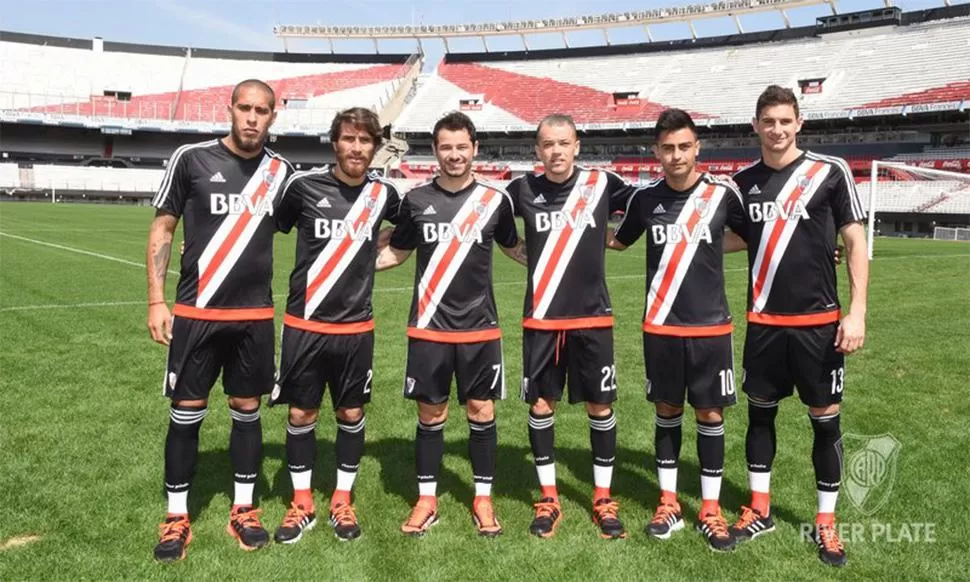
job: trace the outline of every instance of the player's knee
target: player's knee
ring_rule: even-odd
[[[469,399],[466,405],[466,413],[469,420],[477,422],[488,422],[494,419],[494,402],[490,400],[473,400]]]
[[[335,412],[336,418],[342,422],[349,423],[355,423],[360,421],[364,415],[363,409],[358,407],[359,408],[338,408]]]
[[[679,407],[663,402],[656,402],[656,412],[658,416],[669,418],[681,415],[683,412],[683,407]]]
[[[448,413],[447,402],[439,404],[430,404],[418,402],[418,416],[421,423],[426,425],[437,424],[443,422],[447,419]]]
[[[207,407],[207,400],[203,399],[199,400],[184,400],[172,401],[171,405],[174,407],[203,408]]]
[[[306,426],[317,421],[319,411],[316,409],[303,409],[295,407],[290,407],[289,412],[289,423],[294,426]]]
[[[778,402],[748,397],[749,426],[773,426],[778,412]]]
[[[809,407],[809,416],[816,418],[828,416],[839,413],[840,409],[840,403],[836,403],[823,407]]]
[[[723,421],[722,408],[710,408],[706,409],[695,409],[695,417],[697,421],[708,423],[719,423]]]
[[[260,408],[260,397],[241,397],[229,396],[229,406],[235,410],[250,411]]]
[[[530,410],[533,414],[543,416],[553,413],[555,408],[555,402],[546,400],[542,398],[538,398],[535,403],[531,404]]]
[[[590,416],[599,417],[604,417],[609,415],[612,411],[612,406],[609,404],[602,404],[587,402],[586,407],[587,412]]]

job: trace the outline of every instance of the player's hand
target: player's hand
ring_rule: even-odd
[[[844,247],[840,246],[837,246],[834,252],[834,262],[837,266],[842,264],[842,259],[844,252]]]
[[[380,230],[376,244],[378,252],[390,244],[391,236],[393,232],[393,227],[387,227]]]
[[[838,351],[845,354],[851,354],[862,348],[864,344],[865,330],[865,323],[864,318],[851,313],[843,318],[839,325],[835,340],[835,346]]]
[[[149,329],[151,337],[156,342],[168,346],[172,337],[172,315],[166,303],[159,303],[149,306],[147,325]]]

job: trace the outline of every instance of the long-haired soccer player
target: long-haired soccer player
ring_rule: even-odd
[[[286,440],[287,461],[294,489],[293,501],[274,537],[280,543],[296,543],[317,520],[310,484],[316,457],[316,425],[324,390],[328,385],[337,427],[335,446],[336,486],[330,500],[329,520],[337,539],[348,540],[358,537],[361,531],[350,496],[363,452],[365,436],[364,405],[370,401],[373,381],[374,332],[372,294],[379,227],[384,219],[396,222],[400,201],[396,187],[368,170],[382,141],[382,129],[376,113],[358,106],[340,112],[334,118],[329,132],[337,163],[334,167],[295,173],[288,181],[278,203],[274,218],[282,232],[297,227],[296,264],[290,278],[290,290],[282,334],[279,391],[274,391],[271,403],[290,403]]]

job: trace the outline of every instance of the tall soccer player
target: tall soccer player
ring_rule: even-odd
[[[408,332],[409,339],[404,396],[417,401],[418,413],[415,451],[419,498],[401,532],[419,537],[437,522],[437,481],[444,450],[444,432],[452,377],[456,379],[459,402],[465,406],[469,427],[468,451],[476,484],[472,515],[480,536],[494,537],[503,533],[490,497],[495,474],[497,447],[494,400],[503,398],[505,389],[501,336],[492,286],[492,244],[496,241],[505,253],[524,265],[523,246],[517,234],[511,201],[505,192],[476,180],[471,171],[478,144],[475,126],[467,116],[456,111],[442,117],[433,128],[433,148],[441,170],[435,179],[408,192],[401,203],[399,222],[376,262],[379,270],[402,264],[416,247],[418,258]]]
[[[159,190],[151,203],[158,209],[149,234],[147,254],[149,314],[147,323],[154,340],[169,347],[163,391],[171,399],[170,420],[165,447],[165,485],[169,507],[153,556],[162,562],[181,560],[191,539],[187,497],[196,466],[200,426],[206,415],[210,390],[221,372],[232,419],[229,451],[234,475],[234,493],[227,531],[245,550],[255,550],[270,541],[253,503],[253,492],[262,457],[261,396],[272,389],[274,377],[274,313],[271,290],[274,224],[271,211],[290,170],[287,161],[263,146],[276,115],[274,90],[260,80],[246,80],[235,86],[228,109],[232,126],[229,136],[178,148],[171,158]],[[183,216],[185,245],[173,311],[169,311],[163,293],[174,231]]]
[[[374,330],[372,297],[378,230],[383,219],[396,220],[400,199],[394,186],[367,171],[383,138],[378,116],[368,109],[355,107],[336,114],[329,131],[337,162],[333,168],[294,173],[278,201],[275,217],[279,229],[286,232],[297,226],[296,265],[290,277],[290,290],[282,337],[279,392],[274,390],[270,403],[290,403],[286,440],[287,459],[294,490],[293,501],[274,537],[278,543],[296,543],[317,521],[310,483],[316,456],[316,425],[324,389],[328,384],[337,426],[335,453],[337,468],[336,487],[330,501],[330,523],[338,540],[356,539],[361,532],[350,497],[364,448],[365,424],[364,405],[370,401],[373,376]]]
[[[702,505],[697,526],[715,551],[730,551],[736,546],[718,504],[724,465],[724,407],[737,403],[733,369],[732,320],[724,292],[723,251],[744,249],[744,241],[735,233],[746,228],[740,194],[730,183],[699,172],[695,164],[701,146],[690,114],[678,109],[667,109],[657,119],[653,152],[663,167],[664,177],[635,192],[609,246],[623,251],[646,232],[647,285],[643,329],[643,346],[647,380],[647,398],[656,405],[655,437],[656,463],[661,493],[660,504],[646,530],[649,535],[665,540],[685,525],[677,498],[677,476],[682,437],[681,427],[685,396],[694,410],[697,423],[697,450],[701,475]]]
[[[556,482],[554,443],[555,405],[562,397],[568,383],[569,403],[583,402],[588,414],[593,462],[594,491],[592,497],[592,515],[603,539],[625,538],[625,530],[618,516],[618,505],[609,494],[616,451],[616,419],[611,405],[616,399],[616,376],[613,342],[613,315],[605,277],[605,254],[608,218],[612,212],[623,209],[634,188],[620,177],[608,171],[578,167],[574,163],[581,147],[573,120],[568,115],[554,114],[543,119],[537,129],[535,150],[545,169],[541,175],[528,174],[512,181],[508,189],[518,215],[524,218],[528,261],[528,275],[524,309],[522,398],[530,404],[528,424],[531,446],[541,491],[529,532],[540,537],[551,537],[563,517]]]
[[[752,498],[750,507],[742,507],[742,516],[730,529],[738,540],[748,540],[775,529],[770,510],[770,476],[776,449],[775,419],[779,401],[793,394],[795,387],[808,412],[814,433],[813,457],[818,503],[814,535],[821,561],[839,567],[846,563],[846,553],[834,526],[834,513],[841,477],[842,453],[839,410],[844,388],[844,356],[860,349],[864,343],[868,277],[867,243],[863,223],[865,216],[850,169],[844,160],[798,149],[795,138],[802,125],[797,99],[791,90],[772,85],[758,98],[753,126],[761,141],[762,160],[735,175],[747,211],[748,255],[750,271],[743,388],[749,399],[749,424],[745,442]],[[836,284],[836,267],[832,258],[838,234],[845,242],[851,301],[847,314],[841,311]]]

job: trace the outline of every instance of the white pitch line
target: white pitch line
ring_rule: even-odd
[[[6,307],[0,308],[0,312],[25,311],[55,309],[88,308],[125,306],[146,304],[147,300],[141,300],[137,301],[98,302],[70,304],[52,304],[26,305]]]
[[[0,312],[60,309],[111,307],[138,305],[144,304],[146,300],[136,301],[97,302],[70,304],[47,304],[0,307]],[[959,257],[970,257],[970,254],[944,254],[942,255],[903,255],[891,257],[876,257],[876,260],[928,259]],[[374,288],[373,293],[392,293],[409,292],[413,291],[413,286],[400,286],[396,287]],[[607,281],[618,280],[643,279],[645,274],[631,274],[627,275],[606,276]],[[524,285],[526,280],[493,282],[493,287],[502,287]],[[726,269],[725,272],[741,272],[748,271],[747,267]],[[289,296],[285,294],[274,295],[274,299],[283,299]]]
[[[2,232],[0,232],[0,236],[6,237],[35,244],[48,247],[107,260],[143,269],[146,268],[144,264],[87,250],[67,246],[29,238]],[[169,269],[168,273],[175,275],[180,275],[177,271]]]

